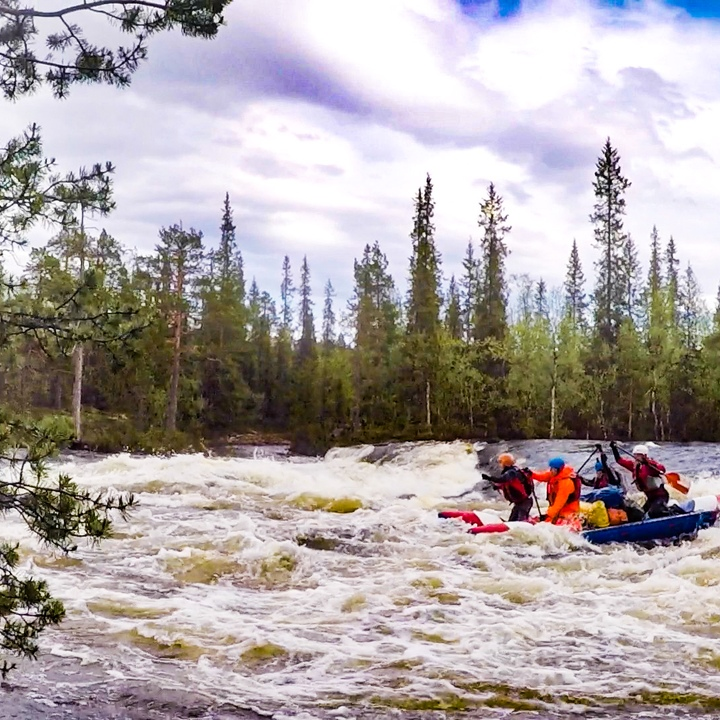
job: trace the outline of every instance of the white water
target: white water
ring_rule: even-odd
[[[41,663],[50,656],[76,657],[87,667],[106,674],[110,683],[142,678],[161,688],[185,690],[239,706],[286,712],[311,711],[312,717],[364,704],[385,712],[390,707],[421,707],[421,701],[443,697],[481,707],[490,698],[527,687],[551,696],[635,698],[639,693],[664,691],[720,695],[720,565],[720,529],[707,529],[692,543],[646,550],[630,546],[594,547],[558,527],[521,528],[504,535],[470,536],[461,522],[437,519],[437,510],[458,505],[441,497],[460,493],[478,481],[473,457],[464,443],[415,446],[384,464],[362,463],[363,449],[332,452],[324,461],[297,463],[271,459],[149,458],[117,456],[90,463],[68,462],[60,468],[88,488],[135,492],[140,504],[128,521],[116,523],[117,537],[96,548],[82,548],[70,562],[40,549],[13,515],[3,519],[3,537],[21,541],[25,571],[45,578],[67,607],[67,621],[44,635]],[[720,481],[700,474],[691,495],[720,493]],[[347,514],[313,508],[334,501],[356,500],[363,507]],[[461,507],[507,509],[499,497],[476,498]]]

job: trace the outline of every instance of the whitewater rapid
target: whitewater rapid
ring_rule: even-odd
[[[334,449],[323,459],[302,462],[272,457],[238,458],[113,456],[89,462],[70,458],[55,466],[89,489],[134,492],[140,504],[127,521],[117,520],[115,538],[64,558],[38,546],[14,514],[3,518],[3,539],[21,542],[22,571],[45,579],[67,607],[67,621],[43,635],[40,658],[26,672],[39,674],[43,664],[61,658],[75,675],[44,676],[33,692],[50,703],[90,688],[141,681],[162,690],[189,693],[217,706],[249,708],[278,717],[385,717],[395,709],[413,713],[481,709],[481,717],[500,717],[515,709],[524,716],[572,715],[594,707],[594,717],[619,717],[675,702],[686,713],[720,695],[720,529],[703,530],[694,542],[648,550],[630,546],[593,546],[559,527],[521,528],[502,535],[470,536],[462,522],[437,519],[437,510],[450,507],[490,510],[506,517],[506,504],[490,490],[455,501],[444,500],[477,484],[475,457],[466,442],[410,445],[374,462],[364,461],[374,448]],[[692,496],[720,493],[720,478],[711,469],[695,472]],[[527,443],[528,462],[538,465],[546,456]]]

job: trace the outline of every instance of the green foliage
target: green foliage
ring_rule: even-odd
[[[204,38],[214,38],[223,22],[222,12],[233,0],[167,0],[161,3],[142,0],[114,0],[110,2],[83,3],[79,2],[54,3],[48,8],[44,2],[27,5],[19,0],[0,0],[0,87],[6,98],[14,99],[33,92],[46,83],[57,98],[65,97],[73,84],[104,83],[122,87],[130,83],[132,75],[147,56],[147,42],[150,35],[178,27],[183,34]],[[88,27],[103,43],[107,38],[106,30],[100,30],[92,18],[100,18],[120,33],[129,36],[130,42],[115,49],[96,43],[87,35],[81,23],[89,20]]]
[[[17,419],[4,413],[0,420],[0,456],[7,463],[8,471],[0,485],[0,513],[17,512],[36,536],[45,544],[65,553],[76,550],[78,541],[84,539],[97,542],[112,535],[111,517],[116,511],[124,518],[135,502],[132,495],[92,493],[79,487],[67,475],[50,473],[45,463],[70,436],[72,428],[65,419],[44,419],[38,422]],[[17,575],[18,546],[0,545],[0,649],[10,653],[34,658],[38,651],[37,640],[40,632],[49,625],[58,624],[64,616],[63,604],[52,597],[45,582]],[[4,676],[15,666],[5,658],[0,672]]]

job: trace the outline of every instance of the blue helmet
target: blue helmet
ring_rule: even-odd
[[[565,466],[565,462],[562,458],[558,457],[553,457],[555,458],[550,459],[548,464],[551,469],[561,470]]]
[[[602,470],[603,470],[603,465],[601,461],[596,461],[595,466],[595,471],[598,472]]]

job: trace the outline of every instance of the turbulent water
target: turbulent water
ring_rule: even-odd
[[[620,717],[717,716],[720,696],[720,529],[703,530],[695,541],[647,550],[631,546],[594,546],[558,527],[525,528],[503,535],[471,536],[462,522],[437,519],[438,509],[456,506],[506,512],[507,505],[492,491],[478,491],[458,501],[445,500],[477,484],[474,453],[461,443],[333,450],[321,461],[302,461],[279,457],[207,458],[200,455],[157,458],[118,456],[95,459],[66,458],[55,470],[70,472],[86,488],[135,492],[140,504],[128,522],[117,522],[115,537],[97,548],[84,548],[68,559],[39,548],[13,514],[3,518],[2,537],[21,542],[23,570],[46,579],[67,607],[67,621],[43,635],[40,660],[22,665],[0,692],[0,718],[238,718],[242,717],[315,718],[449,717],[469,710],[475,717]],[[720,447],[666,445],[655,453],[668,467],[694,477],[693,496],[720,492]],[[537,442],[515,445],[514,450],[536,467],[561,450],[577,467],[587,454],[578,443]]]

